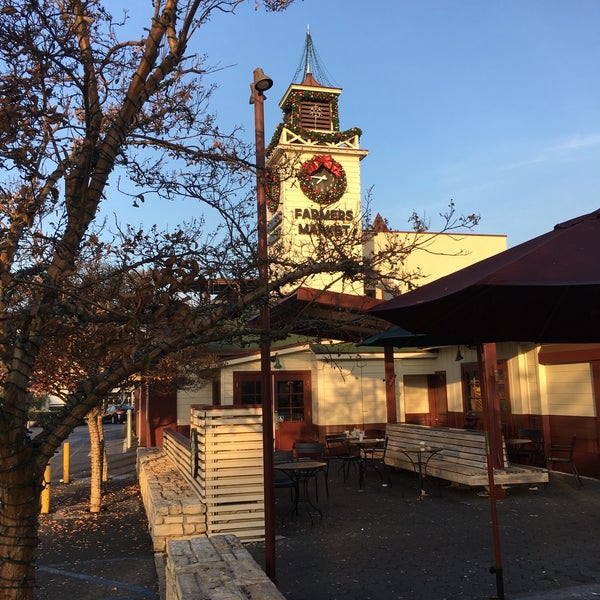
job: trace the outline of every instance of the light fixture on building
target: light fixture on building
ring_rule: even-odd
[[[276,353],[274,357],[271,358],[271,361],[274,362],[274,366],[273,364],[274,369],[282,369],[282,365],[280,361],[278,353]]]
[[[460,348],[458,345],[456,354],[455,359],[456,362],[462,361],[464,357],[463,356],[461,353]]]

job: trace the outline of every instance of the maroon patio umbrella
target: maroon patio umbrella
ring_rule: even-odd
[[[557,225],[551,231],[372,308],[370,312],[417,334],[440,335],[453,339],[461,339],[463,344],[505,341],[527,341],[537,343],[571,343],[600,341],[600,209]]]
[[[484,415],[488,440],[488,469],[495,558],[495,566],[490,570],[496,574],[498,598],[504,600],[504,594],[493,470],[498,464],[498,456],[501,450],[497,387],[494,374],[496,360],[495,345],[487,342],[512,341],[543,343],[579,343],[600,342],[600,209],[557,225],[549,232],[372,308],[370,312],[406,329],[415,334],[451,339],[456,343],[477,345],[486,407]]]

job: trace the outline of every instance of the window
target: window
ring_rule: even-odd
[[[279,421],[305,421],[304,408],[304,382],[301,380],[285,380],[276,382],[276,398],[277,412]]]
[[[249,405],[262,404],[261,372],[252,372],[250,373],[234,373],[234,404]]]
[[[473,411],[477,412],[480,419],[483,408],[482,401],[482,393],[479,369],[477,363],[468,363],[461,366],[463,387],[463,393],[464,407],[465,411]],[[496,374],[502,426],[504,435],[510,433],[512,425],[512,419],[511,406],[509,394],[507,365],[505,360],[499,360],[497,364]]]

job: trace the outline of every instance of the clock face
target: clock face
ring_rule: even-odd
[[[334,160],[331,155],[317,155],[301,164],[298,174],[301,190],[305,195],[313,201],[323,205],[328,205],[339,200],[346,191],[347,183],[346,175],[341,164]]]
[[[322,165],[317,171],[313,172],[310,176],[309,184],[315,192],[328,193],[332,190],[335,184],[335,176],[327,169]]]

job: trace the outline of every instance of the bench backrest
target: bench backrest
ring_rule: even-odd
[[[446,428],[396,423],[389,423],[386,430],[388,441],[388,456],[398,451],[394,449],[404,446],[411,446],[418,445],[422,441],[429,446],[437,448],[443,448],[443,452],[433,456],[430,462],[447,461],[480,468],[487,468],[487,455],[485,435],[483,431],[466,429]],[[503,452],[504,466],[508,465],[505,447],[503,441]]]

